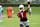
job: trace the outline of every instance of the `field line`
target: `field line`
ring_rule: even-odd
[[[31,24],[40,24],[40,23],[28,23]]]

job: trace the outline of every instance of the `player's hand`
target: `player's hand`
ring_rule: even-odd
[[[28,8],[30,8],[30,1],[28,1]]]

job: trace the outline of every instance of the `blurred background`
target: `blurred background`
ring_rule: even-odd
[[[3,22],[0,23],[0,27],[20,27],[20,18],[17,17],[17,13],[19,12],[19,7],[17,7],[21,4],[23,4],[25,6],[24,9],[27,9],[28,6],[27,1],[29,0],[0,0],[0,5],[4,6],[2,7],[3,9],[3,15],[1,15],[5,17],[3,18],[2,19]],[[27,15],[27,16],[29,20],[29,27],[40,27],[40,0],[30,0],[31,4],[30,7],[31,5],[32,13],[32,17],[29,16],[29,11]],[[16,18],[8,18],[7,10],[9,6],[12,6],[14,12],[12,16]],[[24,27],[25,27],[25,26],[24,25]]]
[[[11,6],[9,5],[13,6],[21,4],[27,5],[27,1],[29,0],[0,0],[0,4],[5,5]],[[40,6],[40,0],[30,0],[32,7],[34,5],[38,6],[39,4]],[[38,5],[36,5],[36,4],[37,4]]]

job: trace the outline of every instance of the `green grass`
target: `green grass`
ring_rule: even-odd
[[[2,19],[3,21],[4,22],[0,23],[0,27],[20,27],[20,20],[17,16],[17,14],[19,10],[19,8],[17,7],[13,7],[14,12],[13,17],[16,17],[14,18],[8,18],[7,15],[7,11],[8,7],[3,7],[4,13],[3,11],[3,16],[6,17]],[[29,24],[30,22],[29,26],[32,27],[40,27],[40,7],[31,7],[32,9],[32,17],[29,16],[29,12],[27,15],[27,16],[29,20]],[[39,23],[37,24],[31,24],[33,23]],[[27,8],[26,6],[25,9]]]

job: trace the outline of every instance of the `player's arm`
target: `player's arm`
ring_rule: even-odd
[[[28,9],[27,7],[26,12],[28,12],[30,7],[30,4],[28,4]]]
[[[28,2],[28,7],[27,11],[29,11],[29,15],[32,16],[31,10],[32,11],[30,7],[30,2]]]
[[[21,13],[18,12],[17,16],[20,17]]]
[[[30,2],[28,2],[28,8],[26,10],[27,13],[29,10],[29,15],[32,16],[30,5]]]

